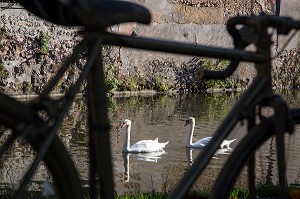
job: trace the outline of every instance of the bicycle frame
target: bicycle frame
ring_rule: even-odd
[[[196,159],[193,165],[184,176],[172,193],[170,194],[169,198],[183,198],[199,175],[206,166],[223,141],[229,134],[238,121],[244,118],[246,113],[242,112],[248,107],[254,107],[265,99],[273,95],[271,84],[270,69],[271,71],[270,54],[270,48],[259,49],[261,53],[247,52],[243,50],[214,47],[176,42],[159,40],[155,39],[136,37],[132,37],[105,32],[97,33],[99,38],[103,39],[103,44],[105,44],[139,49],[157,51],[188,55],[218,58],[223,58],[246,61],[256,62],[256,68],[258,72],[257,77],[250,87],[231,111],[215,133],[212,140]],[[254,118],[249,118],[248,123]],[[270,39],[269,35],[266,36]]]
[[[124,36],[107,33],[100,33],[99,37],[103,38],[105,44],[148,50],[159,51],[180,54],[199,56],[230,59],[255,62],[255,67],[257,71],[257,77],[251,85],[232,109],[216,131],[208,145],[201,152],[196,159],[194,163],[168,197],[169,198],[183,198],[204,169],[219,147],[222,142],[230,133],[238,121],[245,119],[248,121],[248,129],[250,130],[255,124],[255,106],[260,105],[265,100],[270,98],[274,95],[272,91],[271,72],[270,45],[264,45],[267,43],[271,44],[271,36],[266,33],[261,38],[264,42],[259,45],[257,51],[261,53],[247,52],[243,50],[215,48],[213,47],[189,44],[185,44],[177,42],[168,42],[160,40]],[[254,157],[249,162],[249,178],[254,178],[254,170],[250,168],[254,168]],[[254,185],[250,185],[250,198],[254,191]],[[284,157],[279,156],[279,160]],[[244,112],[250,110],[252,112]]]

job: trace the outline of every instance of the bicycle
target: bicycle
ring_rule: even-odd
[[[211,141],[199,155],[194,163],[168,197],[172,198],[183,198],[188,192],[193,183],[211,159],[221,143],[240,120],[247,120],[249,132],[233,152],[220,174],[213,189],[211,198],[226,198],[239,172],[250,156],[249,164],[249,183],[250,197],[254,197],[254,162],[253,153],[266,139],[274,135],[277,139],[281,198],[286,197],[285,178],[284,145],[283,138],[284,132],[292,132],[294,123],[300,123],[300,109],[290,110],[282,98],[273,94],[271,78],[271,59],[270,54],[271,36],[268,32],[268,28],[275,28],[279,34],[286,34],[292,29],[300,29],[300,21],[296,21],[289,18],[264,15],[260,16],[238,17],[230,19],[227,24],[228,31],[234,39],[234,49],[205,46],[147,38],[126,36],[105,31],[107,27],[126,22],[136,22],[149,25],[151,17],[150,12],[142,6],[130,2],[114,1],[73,1],[69,2],[57,0],[49,2],[45,0],[20,0],[19,3],[34,14],[50,22],[66,26],[80,26],[85,27],[85,34],[82,40],[74,49],[73,53],[63,64],[55,76],[36,99],[27,104],[22,103],[0,92],[0,122],[13,131],[4,144],[0,147],[0,157],[17,138],[22,138],[30,144],[37,152],[35,159],[24,176],[14,198],[21,198],[38,164],[43,161],[52,175],[56,190],[60,198],[83,198],[83,191],[79,177],[72,161],[63,145],[56,134],[57,130],[82,83],[86,79],[88,83],[87,91],[89,139],[89,178],[90,198],[96,198],[99,191],[101,198],[114,198],[114,187],[109,136],[110,129],[107,114],[106,96],[101,55],[101,45],[112,45],[140,49],[187,55],[227,59],[232,60],[228,67],[223,71],[214,72],[210,71],[199,71],[199,78],[207,78],[222,79],[231,75],[237,67],[240,61],[254,62],[257,72],[257,76],[252,84],[243,95],[216,131]],[[53,99],[48,95],[69,66],[87,47],[87,61],[79,77],[73,86],[71,86],[64,96],[58,99]],[[275,112],[273,116],[267,118],[261,114],[261,109],[266,106],[272,107]],[[243,49],[250,44],[255,44],[257,49],[254,53]],[[231,167],[234,162],[235,168]]]

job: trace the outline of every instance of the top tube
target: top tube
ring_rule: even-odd
[[[187,43],[173,41],[169,41],[151,38],[133,37],[104,32],[98,34],[99,37],[103,37],[104,44],[119,46],[134,48],[148,50],[163,52],[178,54],[188,55],[209,57],[216,58],[230,59],[235,60],[253,62],[263,62],[268,60],[265,57],[258,53],[254,52],[248,52],[243,50],[209,46]]]

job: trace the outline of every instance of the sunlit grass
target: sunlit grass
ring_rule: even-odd
[[[129,194],[116,195],[115,199],[166,199],[168,195],[168,193],[162,192],[164,193],[158,192],[152,191],[152,192]],[[275,185],[269,184],[258,184],[255,191],[255,194],[257,198],[274,197],[278,197],[279,193],[279,187]],[[248,198],[249,194],[248,189],[244,188],[237,187],[233,189],[229,195],[228,199],[244,199]],[[211,190],[205,189],[201,190],[195,191],[190,192],[187,196],[184,197],[184,199],[208,199]],[[289,196],[290,194],[290,199],[300,199],[300,189],[298,185],[296,186],[291,186],[288,188]],[[23,197],[25,198],[29,198],[33,199],[42,198],[41,193],[37,192],[29,192]],[[7,198],[10,198],[13,194],[13,190],[9,190],[4,191],[9,195],[6,195]],[[89,199],[88,195],[87,197],[86,195],[85,199]],[[0,198],[2,198],[2,196],[0,193]]]
[[[125,195],[121,195],[116,197],[116,199],[155,199],[153,198],[158,199],[165,199],[167,196],[167,194],[163,193],[141,193],[141,194]]]

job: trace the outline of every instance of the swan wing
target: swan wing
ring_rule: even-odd
[[[204,147],[208,144],[212,137],[207,137],[203,138],[194,143],[193,144],[194,147]]]
[[[130,147],[131,151],[134,152],[148,152],[146,153],[157,151],[163,150],[163,149],[168,142],[164,143],[158,143],[158,139],[154,139],[156,140],[142,140],[136,143]]]

